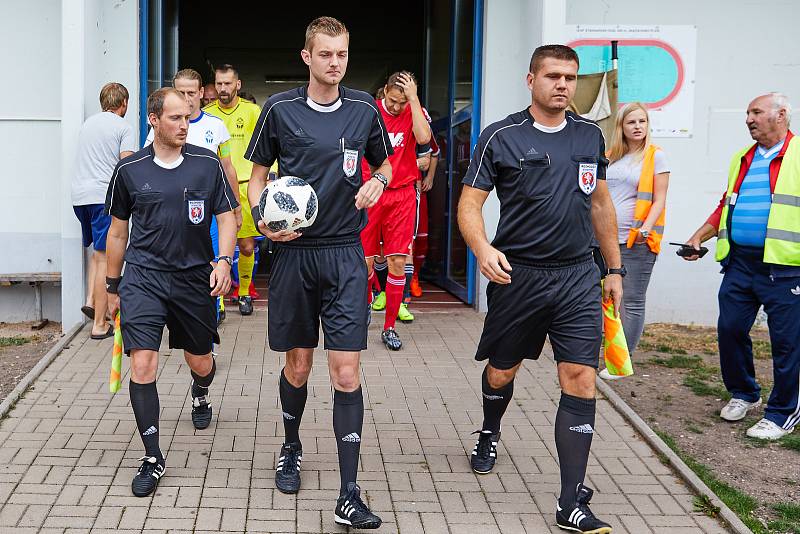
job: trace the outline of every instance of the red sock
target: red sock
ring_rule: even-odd
[[[388,272],[386,288],[386,301],[384,329],[394,328],[397,316],[403,297],[405,282],[405,275],[396,276]]]
[[[416,275],[418,276],[423,266],[428,249],[428,236],[417,236],[414,242],[414,259],[413,259]]]
[[[368,277],[367,296],[367,302],[368,304],[372,302],[372,297],[373,291],[377,286],[379,289],[379,283],[377,279],[377,274],[376,276],[374,269]]]

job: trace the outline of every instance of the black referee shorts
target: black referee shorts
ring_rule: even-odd
[[[601,341],[602,313],[599,269],[591,258],[587,258],[555,265],[543,266],[525,265],[509,260],[512,266],[512,283],[505,285],[490,282],[487,291],[488,311],[475,359],[480,360],[488,359],[493,368],[510,369],[524,359],[538,359],[547,336],[549,336],[556,361],[577,363],[597,368]]]
[[[190,269],[172,272],[150,269],[131,264],[126,264],[124,275],[119,287],[121,327],[125,352],[129,354],[131,349],[159,350],[164,326],[169,329],[169,347],[184,350],[196,356],[211,353],[213,343],[219,343],[216,315],[216,299],[210,295],[209,277],[213,268],[208,264]]]
[[[279,244],[274,254],[269,286],[268,312],[268,336],[270,349],[283,352],[296,348],[317,348],[319,341],[319,326],[321,318],[324,336],[324,346],[325,350],[350,351],[359,351],[367,349],[367,273],[363,251],[359,237],[343,240],[312,240]]]

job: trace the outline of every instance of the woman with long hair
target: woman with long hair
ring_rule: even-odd
[[[623,278],[623,298],[621,318],[629,352],[633,355],[644,328],[646,293],[654,265],[661,246],[661,241],[664,230],[666,200],[669,177],[669,167],[663,150],[650,142],[650,128],[648,111],[644,105],[637,101],[623,106],[617,114],[613,136],[608,153],[607,185],[616,209],[618,236],[623,263],[627,270],[627,276]],[[606,370],[600,373],[605,378],[611,378]]]

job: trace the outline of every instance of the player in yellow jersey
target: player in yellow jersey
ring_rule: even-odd
[[[255,226],[247,199],[247,187],[253,164],[243,157],[248,146],[261,111],[258,105],[240,98],[238,93],[241,88],[241,83],[237,69],[229,64],[223,64],[215,68],[215,86],[217,93],[217,99],[204,108],[205,112],[223,120],[231,136],[229,143],[231,160],[237,173],[242,201],[242,225],[237,234],[239,250],[238,270],[239,274],[239,310],[242,315],[251,315],[253,310],[252,300],[249,294],[253,272],[255,237],[260,235]]]

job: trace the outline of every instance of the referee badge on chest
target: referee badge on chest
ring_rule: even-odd
[[[204,219],[205,212],[204,205],[204,200],[188,200],[188,216],[191,223],[196,224],[201,223]]]
[[[354,176],[358,168],[358,150],[348,149],[344,149],[343,166],[343,170],[346,176],[350,177]]]
[[[579,163],[578,178],[579,189],[587,195],[591,194],[595,190],[597,177],[597,169],[598,165],[595,163]]]

